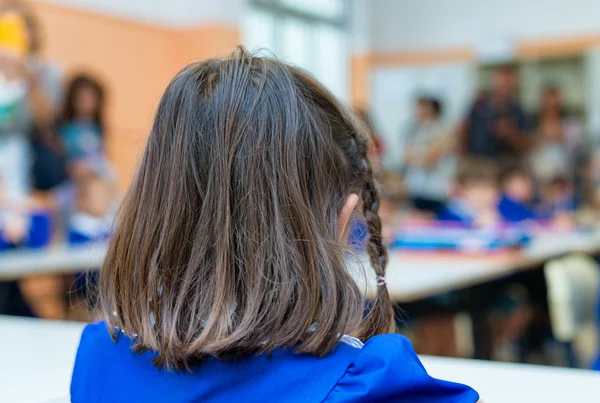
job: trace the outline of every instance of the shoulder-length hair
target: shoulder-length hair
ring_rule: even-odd
[[[76,103],[79,92],[85,88],[91,89],[94,93],[97,99],[97,106],[94,112],[93,121],[100,128],[102,133],[105,129],[104,114],[105,92],[103,85],[96,79],[90,75],[86,74],[77,74],[71,78],[67,87],[67,92],[63,112],[62,110],[61,122],[65,123],[77,118],[77,108]]]
[[[156,351],[155,365],[186,369],[208,356],[226,358],[287,348],[322,356],[334,348],[343,334],[354,334],[365,338],[388,331],[391,318],[391,306],[385,286],[380,286],[367,316],[362,295],[345,265],[346,241],[338,229],[338,216],[349,193],[359,193],[370,236],[367,247],[375,273],[383,277],[387,258],[381,235],[381,222],[377,213],[379,199],[367,153],[367,139],[350,115],[327,90],[305,72],[270,58],[254,57],[240,47],[228,59],[197,62],[181,70],[169,84],[161,100],[139,169],[126,195],[118,219],[118,225],[101,272],[100,287],[101,304],[113,337],[117,337],[117,328],[135,336],[134,351]]]

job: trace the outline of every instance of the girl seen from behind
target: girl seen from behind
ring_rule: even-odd
[[[367,156],[367,140],[352,118],[323,87],[303,71],[269,58],[254,57],[240,47],[229,59],[198,62],[180,71],[163,94],[138,172],[124,200],[100,279],[100,298],[105,322],[89,325],[82,335],[71,386],[72,402],[116,401],[291,402],[476,402],[477,393],[465,386],[430,378],[416,356],[409,341],[400,335],[386,334],[393,314],[385,283],[386,250],[382,244],[378,193]],[[346,238],[352,214],[363,214],[370,234],[366,247],[379,284],[368,315],[364,316],[364,297],[345,267]]]

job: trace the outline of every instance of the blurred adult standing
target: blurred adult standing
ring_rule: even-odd
[[[36,18],[24,2],[13,0],[0,0],[0,29],[4,32],[0,41],[0,176],[6,199],[17,202],[27,196],[31,185],[30,177],[33,160],[29,140],[29,136],[37,131],[48,140],[49,133],[53,132],[49,129],[54,124],[57,110],[60,106],[62,91],[62,78],[58,69],[42,60],[39,56],[41,41],[41,34]]]
[[[420,210],[434,213],[442,207],[447,199],[454,174],[454,160],[451,154],[453,144],[450,132],[442,120],[442,105],[440,101],[433,97],[424,96],[417,99],[415,111],[415,118],[409,133],[407,133],[404,159],[405,175],[405,181],[408,194],[414,207]]]
[[[472,157],[499,158],[512,158],[519,157],[529,149],[531,143],[526,130],[526,115],[515,94],[517,85],[514,70],[509,65],[498,68],[492,72],[491,85],[489,91],[481,94],[476,99],[460,129],[460,146],[462,154]]]

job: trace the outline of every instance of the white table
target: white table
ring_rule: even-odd
[[[84,324],[73,322],[45,321],[37,319],[0,317],[0,402],[21,403],[38,403],[42,402],[65,403],[69,402],[69,388],[71,375],[77,347]]]
[[[62,245],[44,249],[23,251],[23,250],[7,251],[0,253],[0,280],[12,280],[29,275],[47,273],[70,273],[82,271],[100,266],[106,254],[107,245],[103,244],[96,244],[94,245],[86,245],[70,246]]]
[[[482,361],[436,357],[420,357],[429,374],[437,378],[446,379],[470,385],[478,391],[483,403],[532,403],[536,402],[551,403],[597,403],[600,399],[598,392],[598,388],[600,384],[600,373],[588,370],[548,367],[524,364],[512,364],[487,361]]]
[[[23,403],[59,402],[64,403],[68,402],[70,378],[76,350],[83,324],[63,322],[52,322],[33,319],[0,317],[0,402]],[[600,383],[600,374],[589,371],[515,364],[509,364],[470,360],[433,357],[421,357],[424,364],[430,374],[435,377],[468,384],[478,390],[484,403],[530,403],[534,402],[555,403],[575,402],[580,403],[598,402],[598,387]]]
[[[413,253],[391,252],[387,275],[388,289],[393,300],[400,303],[412,302],[441,293],[465,288],[499,279],[520,271],[536,268],[553,258],[569,252],[579,252],[595,254],[600,252],[600,231],[592,234],[568,234],[546,235],[534,241],[530,247],[524,251],[489,256],[439,255],[425,255],[417,256]],[[46,250],[3,252],[0,256],[0,280],[13,280],[27,275],[43,273],[69,273],[99,267],[106,253],[106,245],[82,245],[75,247],[57,247]],[[376,288],[376,276],[368,270],[366,278],[356,273],[363,273],[358,264],[351,264],[351,269],[360,284],[371,294]],[[364,257],[352,260],[366,261]]]
[[[433,254],[424,253],[418,254],[411,252],[390,252],[386,278],[390,295],[393,301],[401,303],[412,302],[442,293],[462,289],[496,280],[519,272],[538,268],[547,261],[571,252],[594,254],[600,254],[600,232],[590,234],[569,234],[545,235],[537,239],[525,250],[487,255]],[[361,265],[367,268],[367,293],[373,293],[376,288],[376,276],[369,271],[366,257],[352,258],[360,264],[351,264],[351,270],[359,283],[364,287],[365,281]]]

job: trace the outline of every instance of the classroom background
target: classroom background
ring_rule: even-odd
[[[275,57],[310,71],[352,110],[367,132],[382,196],[380,211],[390,252],[387,285],[395,305],[396,330],[409,337],[433,375],[462,381],[479,390],[485,402],[594,401],[600,379],[600,263],[600,3],[592,0],[498,1],[479,0],[63,0],[0,1],[0,401],[23,402],[65,401],[77,342],[84,322],[102,319],[95,314],[94,286],[120,201],[138,163],[158,100],[172,76],[190,61],[228,55],[239,43],[260,55]],[[361,217],[356,216],[349,235],[348,267],[368,295],[376,287],[361,270],[370,270],[362,251],[366,231]]]

